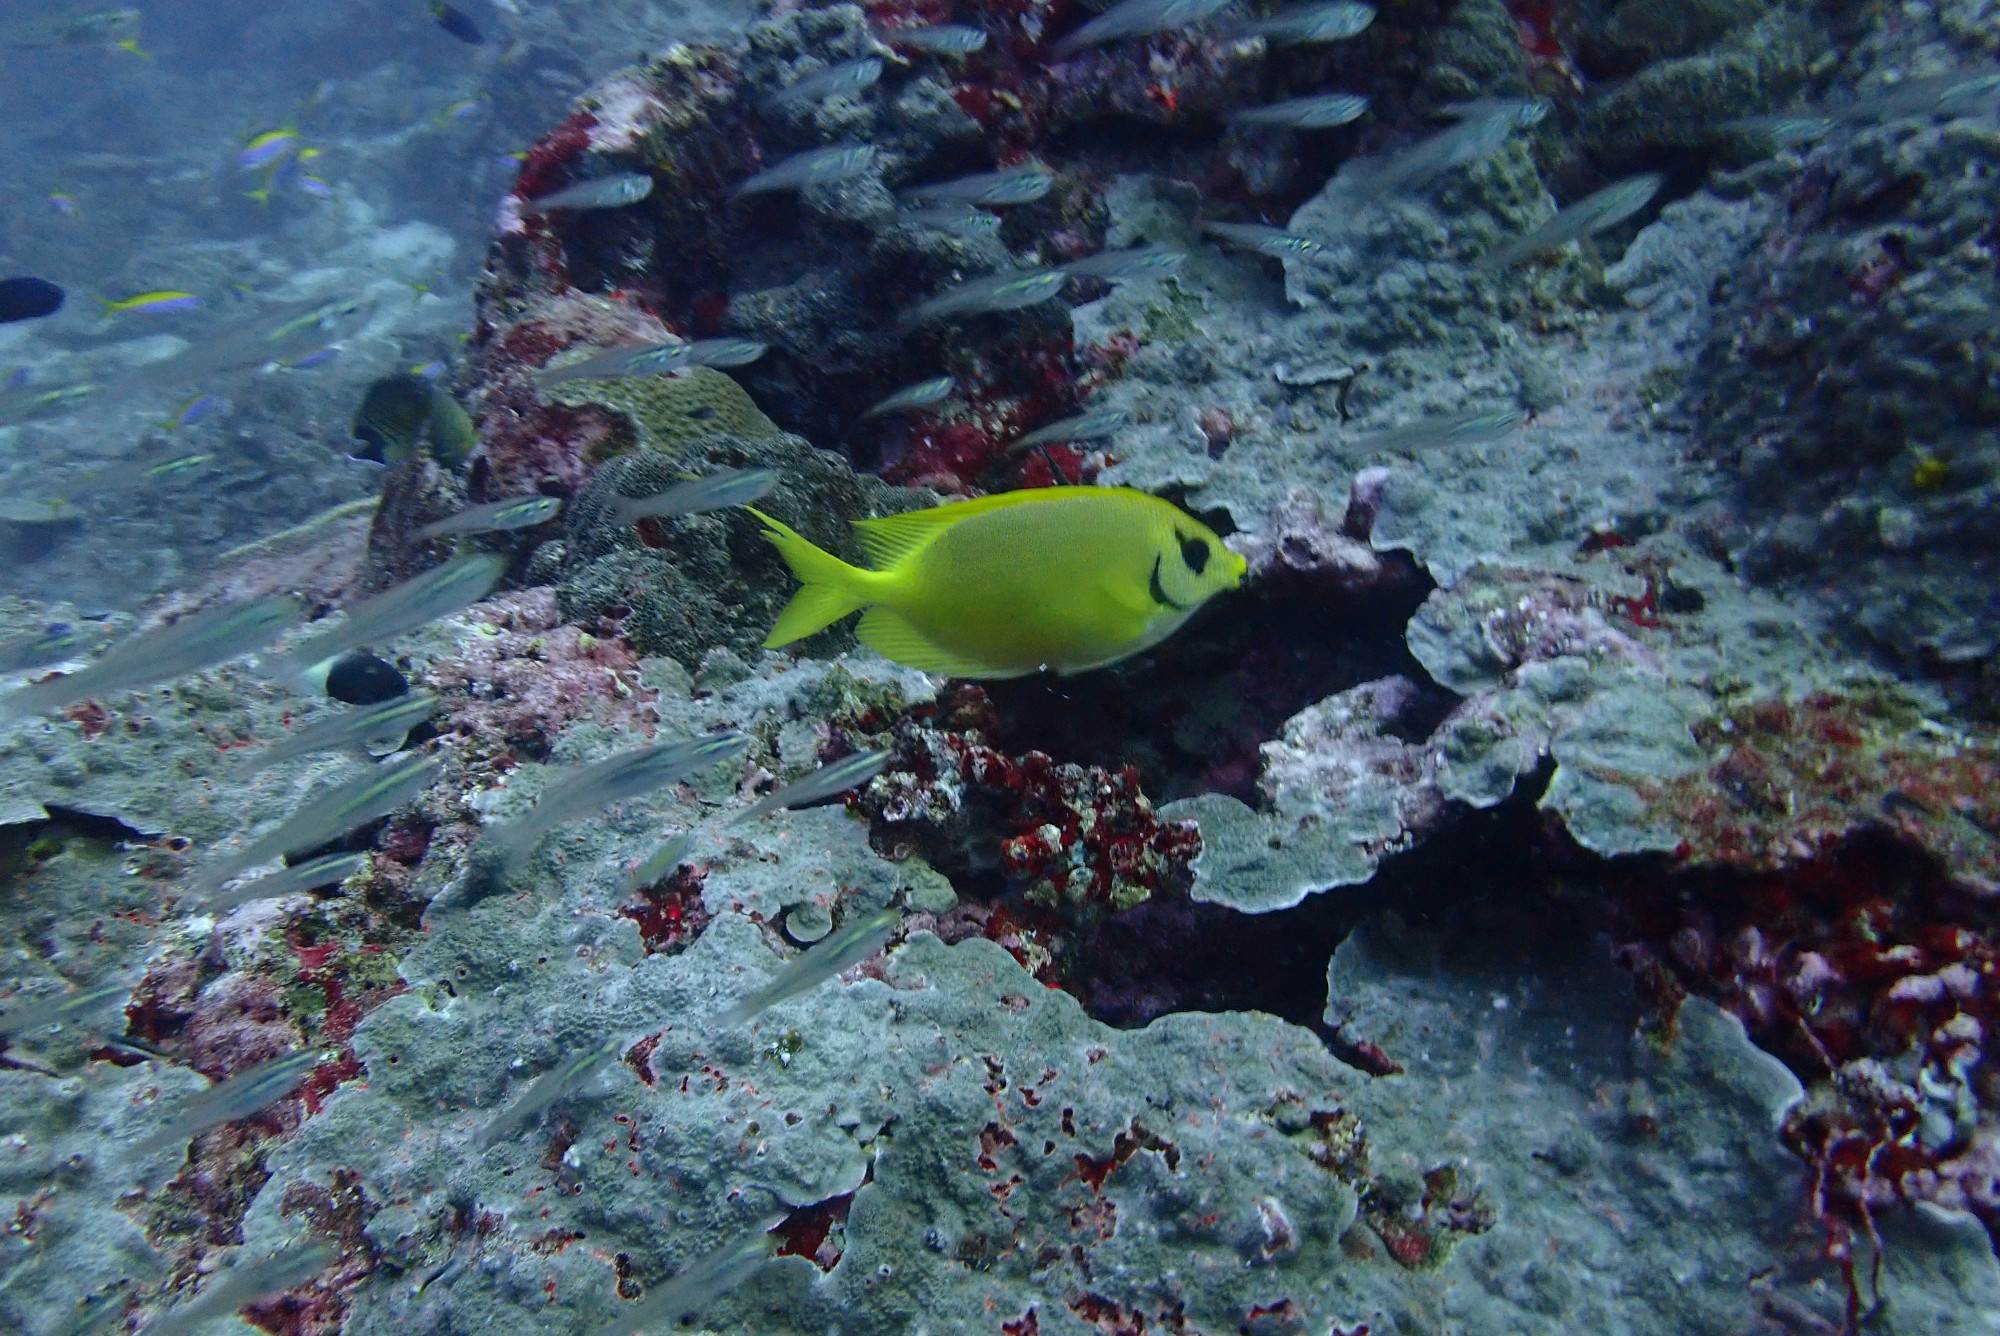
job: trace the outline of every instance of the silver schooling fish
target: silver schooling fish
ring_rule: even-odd
[[[1130,415],[1122,410],[1105,410],[1061,419],[1017,439],[1007,447],[1006,454],[1017,455],[1029,449],[1046,445],[1107,437],[1123,429],[1130,421]]]
[[[1040,164],[1027,165],[945,181],[905,187],[898,192],[901,198],[938,204],[960,204],[998,206],[1027,203],[1044,197],[1055,184],[1056,174]]]
[[[510,561],[504,554],[484,553],[459,558],[429,570],[347,609],[345,620],[287,649],[278,667],[279,674],[302,677],[320,664],[361,645],[381,646],[408,632],[481,601],[498,584]]]
[[[520,208],[521,216],[535,216],[557,211],[583,211],[619,208],[644,200],[651,194],[655,182],[649,174],[625,173],[576,184],[546,195],[524,201]]]
[[[551,519],[562,509],[563,501],[558,497],[533,496],[487,503],[472,507],[418,528],[410,536],[415,540],[424,540],[441,536],[509,531],[536,526]]]
[[[195,1093],[179,1116],[133,1145],[129,1153],[138,1158],[177,1144],[182,1145],[202,1132],[256,1113],[292,1093],[320,1062],[319,1050],[302,1050],[259,1063]]]
[[[711,475],[693,478],[646,497],[614,496],[606,502],[603,513],[604,522],[620,526],[645,518],[662,518],[703,513],[753,503],[777,487],[779,476],[774,470],[760,469],[726,469]]]
[[[370,866],[372,861],[368,853],[342,853],[311,860],[250,881],[240,882],[233,888],[205,898],[198,908],[210,914],[219,914],[238,905],[257,900],[290,896],[345,881],[349,876]]]
[[[773,94],[768,101],[775,106],[788,106],[804,101],[851,95],[865,90],[879,81],[884,69],[883,61],[876,57],[866,57],[832,65],[800,80]]]
[[[1309,257],[1325,249],[1318,242],[1282,229],[1265,225],[1204,221],[1199,224],[1202,231],[1230,242],[1276,258]]]
[[[1338,0],[1334,3],[1309,4],[1285,9],[1267,17],[1248,21],[1240,31],[1248,35],[1261,36],[1276,44],[1301,44],[1334,42],[1354,37],[1369,27],[1378,12],[1373,6],[1348,0]]]
[[[1233,112],[1229,118],[1233,123],[1300,129],[1332,128],[1350,123],[1364,114],[1370,99],[1361,95],[1336,93],[1294,99]]]
[[[895,909],[884,909],[845,926],[782,966],[769,981],[722,1012],[713,1023],[716,1030],[727,1030],[745,1023],[773,1005],[813,990],[826,980],[879,952],[901,926],[901,916]]]
[[[1187,257],[1184,251],[1164,247],[1154,246],[1105,251],[1057,266],[1059,270],[1073,278],[1094,279],[1110,281],[1144,277],[1164,277],[1178,272]]]
[[[538,1078],[512,1103],[488,1121],[474,1138],[474,1147],[483,1150],[490,1149],[558,1100],[582,1087],[603,1067],[617,1058],[626,1046],[622,1038],[615,1036],[557,1065]]]
[[[795,154],[739,183],[729,194],[732,199],[751,194],[801,189],[863,175],[873,167],[879,155],[876,147],[866,144],[844,144]]]
[[[277,739],[270,746],[250,756],[244,766],[244,774],[254,774],[281,761],[332,750],[354,748],[379,757],[399,749],[410,731],[437,713],[443,703],[433,694],[419,689],[376,704],[333,714]]]
[[[1480,260],[1478,267],[1489,272],[1506,268],[1519,261],[1620,223],[1645,207],[1665,182],[1662,174],[1646,173],[1616,182],[1563,209],[1530,232],[1499,247]]]
[[[1231,0],[1123,0],[1108,11],[1077,29],[1055,44],[1054,53],[1059,56],[1067,56],[1088,47],[1126,38],[1151,35],[1199,23],[1227,7]]]
[[[866,783],[886,769],[894,754],[885,750],[859,752],[826,765],[764,797],[733,819],[733,823],[746,822],[780,809],[797,807],[820,801],[848,791]]]
[[[599,762],[577,768],[551,782],[527,813],[486,833],[482,841],[500,855],[504,868],[511,869],[554,827],[599,811],[610,804],[664,787],[698,771],[744,754],[749,740],[741,733],[727,733],[623,751]]]
[[[1069,275],[1053,268],[1008,272],[974,280],[946,290],[904,313],[899,322],[905,330],[945,316],[968,315],[1020,309],[1049,300],[1060,294],[1069,280]]]
[[[930,407],[949,399],[956,390],[957,382],[953,376],[942,376],[912,384],[888,396],[861,413],[863,419],[886,414]]]
[[[288,854],[319,847],[369,822],[391,814],[428,789],[438,773],[439,764],[428,757],[411,757],[378,765],[354,780],[321,791],[272,829],[235,854],[225,856],[195,872],[188,881],[191,892],[208,896],[239,874]]]
[[[988,33],[976,27],[946,24],[893,30],[878,30],[874,36],[886,45],[900,46],[937,55],[967,55],[984,49],[988,42]]]

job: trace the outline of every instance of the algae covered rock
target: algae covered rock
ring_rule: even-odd
[[[650,495],[695,474],[723,467],[763,467],[778,471],[780,483],[758,506],[850,562],[861,558],[848,521],[910,508],[929,494],[894,488],[851,470],[839,458],[774,429],[763,436],[722,435],[706,422],[699,444],[671,454],[647,452],[614,458],[603,465],[569,512],[560,551],[549,553],[564,619],[588,625],[612,617],[640,655],[669,655],[693,672],[711,649],[755,652],[798,584],[751,516],[739,509],[618,526],[604,522],[605,497]],[[812,653],[836,652],[852,642],[850,631],[834,628],[806,642]]]
[[[725,435],[756,442],[780,435],[779,429],[731,377],[710,367],[692,367],[668,376],[592,379],[562,383],[544,393],[551,402],[572,406],[589,406],[607,409],[628,431],[631,445],[623,447],[616,438],[597,448],[594,462],[631,448],[673,457],[704,436]]]

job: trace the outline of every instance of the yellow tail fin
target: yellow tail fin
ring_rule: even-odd
[[[750,507],[744,507],[765,525],[765,535],[803,584],[779,616],[763,645],[772,649],[786,645],[822,629],[873,601],[865,586],[869,574],[820,549],[786,525]]]

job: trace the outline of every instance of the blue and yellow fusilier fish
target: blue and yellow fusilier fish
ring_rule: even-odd
[[[1201,522],[1164,500],[1130,489],[1082,486],[1014,491],[854,524],[871,569],[857,568],[818,548],[781,522],[751,510],[766,525],[766,535],[803,583],[764,643],[771,648],[788,644],[866,607],[856,634],[885,657],[923,670],[968,678],[1007,678],[1047,669],[1067,675],[1114,663],[1165,640],[1213,595],[1239,585],[1247,564]]]

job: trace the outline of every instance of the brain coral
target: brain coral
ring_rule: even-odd
[[[780,431],[733,379],[709,367],[693,367],[670,376],[573,381],[560,384],[544,392],[549,401],[567,406],[592,406],[606,409],[628,423],[638,450],[677,456],[691,441],[722,433],[755,441],[779,436]],[[603,449],[600,458],[625,452],[618,443]]]

